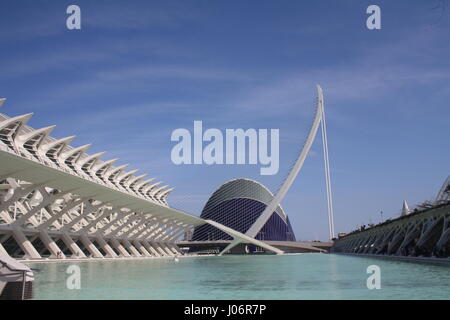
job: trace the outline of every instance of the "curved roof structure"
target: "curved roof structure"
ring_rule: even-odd
[[[245,233],[253,224],[272,200],[274,196],[265,186],[256,181],[242,178],[229,181],[220,186],[211,196],[202,210],[201,218],[218,222],[241,233]],[[295,237],[288,218],[281,206],[278,206],[255,238],[261,240],[269,240],[294,241]],[[222,231],[210,225],[205,225],[194,228],[193,241],[222,240],[231,240],[230,236]]]
[[[77,147],[73,147],[69,144],[75,137],[73,136],[61,139],[55,139],[48,134],[56,127],[52,126],[39,129],[33,129],[25,124],[31,118],[32,114],[28,114],[10,118],[5,115],[0,115],[0,142],[8,146],[10,150],[16,152],[20,150],[22,156],[32,157],[41,162],[55,166],[59,169],[66,171],[70,171],[70,173],[106,185],[113,188],[119,188],[123,191],[156,203],[160,205],[167,206],[167,197],[170,192],[160,192],[153,196],[140,190],[128,189],[122,190],[126,177],[128,181],[138,178],[134,175],[139,170],[124,171],[127,165],[123,165],[115,167],[112,164],[118,159],[114,159],[105,161],[100,159],[106,152],[101,152],[90,155],[85,152],[91,145],[89,144]]]
[[[221,185],[212,195],[208,200],[203,210],[206,211],[215,206],[219,203],[227,200],[239,197],[240,198],[244,198],[255,199],[267,205],[268,205],[274,196],[269,189],[262,184],[254,180],[244,178],[240,178],[231,180]],[[287,217],[280,204],[276,209],[277,214],[285,221]]]

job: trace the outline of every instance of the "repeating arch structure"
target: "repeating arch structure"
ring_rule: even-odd
[[[152,178],[144,179],[147,174],[135,175],[137,170],[127,170],[127,165],[114,166],[117,159],[103,161],[101,157],[106,153],[87,154],[90,144],[77,147],[70,146],[74,136],[58,139],[49,136],[54,126],[35,129],[26,124],[33,114],[28,114],[12,117],[0,113],[0,255],[4,254],[31,259],[39,259],[43,257],[62,258],[67,256],[80,258],[173,256],[181,253],[175,243],[181,236],[198,225],[210,223],[236,237],[243,238],[254,244],[278,253],[282,251],[212,221],[208,221],[169,207],[166,199],[173,189]],[[5,100],[0,99],[0,107]]]
[[[374,227],[360,231],[353,232],[336,240],[332,248],[332,252],[340,253],[384,255],[416,257],[420,256],[425,257],[437,257],[446,258],[450,257],[450,204],[442,204],[426,210],[414,212],[408,214]]]
[[[446,258],[450,258],[450,175],[444,182],[435,199],[430,208],[410,211],[405,200],[399,217],[369,228],[355,231],[336,240],[332,248],[333,252],[341,253],[403,256],[418,257],[416,256]]]

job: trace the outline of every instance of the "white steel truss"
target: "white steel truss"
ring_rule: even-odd
[[[187,231],[208,222],[198,217],[169,207],[166,199],[173,189],[151,178],[144,180],[145,174],[134,176],[137,170],[125,171],[127,165],[113,166],[117,159],[102,161],[103,152],[90,155],[85,152],[91,145],[71,147],[73,136],[61,139],[55,139],[49,135],[55,126],[36,129],[26,125],[32,114],[28,114],[10,117],[0,113],[0,253],[28,259],[53,258],[80,258],[172,256],[181,253],[175,242]],[[282,251],[253,239],[248,241],[278,253]],[[235,236],[246,237],[215,222],[215,226]],[[0,99],[0,107],[5,100]]]

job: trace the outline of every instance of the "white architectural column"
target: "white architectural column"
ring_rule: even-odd
[[[124,247],[116,238],[112,238],[111,240],[110,238],[110,243],[113,245],[116,250],[118,250],[123,257],[129,257],[131,256],[127,250]]]
[[[26,257],[29,258],[33,259],[37,259],[41,258],[40,254],[37,251],[32,244],[26,237],[22,231],[18,228],[17,227],[12,230],[13,236],[17,243],[24,252]]]
[[[168,256],[173,256],[175,255],[173,251],[168,247],[166,243],[162,242],[158,242],[157,244],[166,252]]]
[[[85,258],[86,256],[76,243],[67,233],[68,232],[63,232],[61,238],[65,244],[69,249],[71,251],[73,256],[79,258]]]
[[[139,257],[141,256],[138,250],[131,245],[126,239],[120,239],[122,243],[123,244],[119,243],[118,239],[115,238],[121,231],[127,228],[133,229],[136,226],[129,226],[132,222],[136,221],[140,221],[142,219],[139,217],[130,217],[132,218],[126,220],[123,224],[114,230],[107,234],[107,236],[112,238],[115,241],[111,243],[117,248],[115,249],[119,250],[124,256],[127,251],[129,257],[130,256],[130,252],[133,256]]]
[[[148,242],[150,246],[154,248],[160,255],[161,256],[168,256],[168,253],[164,250],[163,250],[159,244],[152,241]]]
[[[152,236],[152,241],[155,243],[170,256],[174,256],[174,254],[178,254],[175,250],[175,252],[166,244],[166,240],[170,239],[171,235],[178,232],[180,227],[184,224],[183,222],[179,222],[175,220],[174,221],[166,224],[166,228],[162,230],[160,230],[158,235],[156,235],[156,234]]]
[[[178,250],[177,249],[175,244],[171,243],[165,243],[166,247],[174,254],[177,255],[182,253]]]
[[[143,244],[136,240],[134,240],[133,243],[135,248],[137,248],[140,252],[141,254],[147,257],[150,257],[151,255],[143,245]]]
[[[149,252],[154,256],[156,257],[160,257],[162,255],[152,246],[151,246],[149,242],[145,240],[141,240],[140,243],[144,244],[143,245],[147,250]]]
[[[122,243],[127,250],[134,256],[136,257],[140,257],[141,255],[141,253],[126,239],[121,239]]]
[[[188,230],[192,228],[192,227],[188,225],[186,226],[185,226],[180,230],[170,237],[170,241],[168,244],[172,251],[173,251],[177,254],[184,254],[175,242],[176,242],[177,239]]]
[[[102,254],[89,239],[86,234],[80,234],[80,240],[93,257],[98,258],[103,258],[103,256]]]
[[[58,253],[60,253],[62,258],[66,258],[66,257],[62,251],[55,242],[48,234],[46,230],[40,230],[40,239],[47,249],[51,254],[50,258],[56,258],[58,257]]]
[[[101,236],[96,236],[96,241],[98,244],[107,255],[109,257],[114,258],[118,257],[116,253]]]
[[[67,231],[71,229],[73,225],[85,218],[85,215],[80,214],[80,215],[76,217],[69,223],[63,226],[60,231],[62,232],[62,239],[66,245],[71,251],[75,257],[83,258],[87,256],[84,253],[70,236]],[[90,226],[94,224],[99,222],[99,217],[92,221],[86,226],[83,228],[81,233],[83,237],[80,236],[80,239],[85,247],[88,249],[92,256],[97,257],[100,252],[95,246],[89,239],[87,235],[86,231],[88,231]],[[111,249],[106,248],[102,248],[105,252],[109,253]],[[101,205],[97,205],[92,208],[96,208]],[[101,218],[104,215],[100,215]],[[110,246],[106,244],[108,247]]]
[[[93,213],[106,204],[103,203],[94,205],[87,203],[86,205],[85,212],[81,213],[60,229],[62,233],[62,239],[66,245],[71,251],[74,256],[79,257],[86,257],[82,251],[69,235],[68,232],[73,226],[81,221],[81,220],[86,219],[86,212]],[[80,235],[80,239],[85,247],[88,249],[92,256],[97,257],[99,253],[103,257],[101,253],[89,239],[87,233],[88,229],[86,225],[81,231],[82,237]],[[96,239],[98,243],[101,247],[107,254],[109,256],[113,257],[117,256],[110,246],[104,241]],[[98,222],[98,218],[96,218],[88,224],[88,226]],[[79,200],[77,205],[82,204]],[[72,208],[77,206],[71,205]]]
[[[180,228],[176,228],[171,232],[162,238],[161,242],[163,242],[165,246],[165,248],[174,254],[181,254],[181,252],[177,249],[175,244],[171,241],[181,233],[184,233],[185,228],[183,226],[180,230]]]
[[[67,231],[71,229],[74,225],[80,222],[81,220],[86,219],[86,211],[93,214],[103,206],[106,205],[103,203],[92,205],[88,202],[86,205],[85,212],[81,213],[76,217],[73,218],[71,222],[65,225],[61,229],[67,236],[67,240],[71,238],[67,235]],[[117,257],[117,255],[107,242],[102,238],[101,234],[97,235],[94,235],[95,239],[100,247],[105,252],[108,257],[115,258]],[[99,218],[94,218],[92,222],[91,220],[87,225],[82,228],[82,233],[89,239],[90,234],[88,234],[89,228],[92,225],[99,222]],[[72,253],[77,254],[73,251],[78,252],[76,247],[78,247],[76,243],[72,243],[70,247],[73,247]],[[108,210],[104,210],[106,211],[98,216],[102,218],[104,214],[107,214]],[[94,246],[98,252],[100,252],[95,246],[91,241],[92,246]]]

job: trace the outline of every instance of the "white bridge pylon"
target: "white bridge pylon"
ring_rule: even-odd
[[[331,191],[330,174],[328,154],[328,149],[325,118],[324,111],[323,89],[317,84],[317,105],[315,117],[312,125],[302,150],[289,174],[275,196],[262,213],[244,235],[254,239],[256,236],[266,223],[284,198],[299,173],[310,150],[316,136],[320,123],[322,126],[322,132],[326,185],[329,228],[329,233],[330,239],[334,238],[334,233],[333,210]],[[245,241],[240,237],[235,237],[234,240],[219,254],[222,255],[240,243]],[[274,252],[278,254],[280,252]]]

